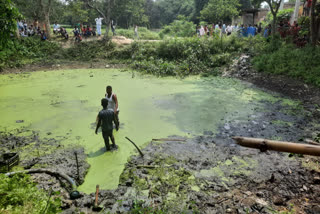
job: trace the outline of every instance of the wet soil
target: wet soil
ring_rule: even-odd
[[[73,145],[66,147],[59,143],[60,141],[53,138],[48,138],[40,139],[37,132],[26,130],[15,130],[10,133],[4,132],[0,132],[0,154],[8,152],[18,152],[20,160],[19,166],[14,167],[11,171],[19,171],[25,169],[32,169],[45,168],[65,174],[72,178],[76,183],[78,185],[82,184],[90,166],[86,161],[87,156],[85,153],[83,148]],[[69,208],[72,202],[69,199],[69,193],[72,188],[68,182],[61,178],[39,173],[40,174],[32,174],[33,179],[37,184],[38,187],[47,190],[51,189],[54,191],[59,191],[62,199],[62,208]],[[23,136],[18,136],[22,133],[28,133]],[[78,161],[78,166],[76,160],[76,154]]]
[[[152,142],[143,150],[144,158],[135,155],[127,164],[120,178],[119,189],[111,191],[101,191],[99,204],[112,213],[118,212],[122,213],[133,209],[147,207],[152,210],[160,210],[170,213],[185,212],[214,213],[273,213],[279,211],[286,211],[294,213],[319,213],[320,209],[320,177],[319,168],[312,169],[304,166],[311,160],[317,164],[317,158],[292,154],[269,151],[265,152],[241,147],[235,144],[230,137],[235,136],[260,137],[270,139],[292,141],[298,141],[310,136],[318,130],[309,123],[312,119],[310,112],[290,106],[284,106],[279,103],[272,103],[268,101],[261,101],[267,111],[256,110],[255,114],[248,116],[247,120],[237,121],[230,121],[220,126],[218,134],[214,136],[212,132],[206,130],[203,136],[199,136],[192,139],[185,139],[187,142],[168,141],[163,143]],[[88,209],[92,206],[93,194],[92,194],[74,202],[80,207]],[[287,121],[287,123],[274,123],[274,121]]]

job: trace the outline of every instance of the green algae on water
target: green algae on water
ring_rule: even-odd
[[[254,112],[254,108],[261,106],[258,102],[264,99],[275,100],[282,100],[252,88],[237,80],[217,77],[211,78],[188,77],[182,80],[169,77],[163,78],[158,78],[151,76],[132,75],[131,72],[122,72],[110,69],[78,69],[3,75],[0,76],[0,115],[1,119],[0,128],[3,131],[25,128],[39,132],[39,137],[44,138],[50,133],[50,138],[58,139],[60,144],[67,145],[75,144],[84,147],[88,156],[87,160],[91,167],[84,183],[79,189],[88,193],[94,191],[97,183],[103,189],[111,189],[116,188],[119,182],[119,177],[129,156],[136,154],[136,149],[125,139],[126,135],[141,147],[146,145],[154,138],[161,138],[173,135],[188,136],[201,134],[205,131],[211,131],[216,132],[217,128],[226,120],[235,120],[246,117]],[[116,142],[119,147],[118,151],[105,153],[101,133],[94,135],[95,121],[98,111],[101,110],[100,101],[105,95],[105,89],[107,85],[111,85],[119,100],[120,116],[120,128],[119,132],[114,131]],[[23,123],[17,123],[18,120],[23,120]]]

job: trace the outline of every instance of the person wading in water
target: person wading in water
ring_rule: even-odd
[[[99,113],[97,117],[98,122],[96,127],[95,134],[97,134],[99,128],[101,125],[102,132],[102,136],[103,136],[106,148],[106,151],[110,151],[111,149],[110,150],[109,138],[111,139],[113,148],[117,148],[113,134],[113,123],[111,122],[115,122],[115,120],[114,112],[111,110],[110,110],[107,108],[108,104],[108,100],[104,98],[101,100],[101,104],[103,108]],[[115,123],[116,127],[116,130],[118,130],[117,124]]]
[[[105,97],[108,101],[108,109],[114,112],[116,128],[117,131],[119,127],[119,113],[118,100],[116,94],[112,93],[112,88],[111,86],[107,86],[106,88],[106,92]]]

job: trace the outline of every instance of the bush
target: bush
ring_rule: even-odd
[[[294,8],[290,8],[288,9],[280,10],[277,14],[277,20],[278,22],[288,20],[288,22],[293,14],[294,10]],[[273,16],[271,12],[268,12],[267,16],[266,17],[265,21],[267,24],[271,24],[273,21]]]
[[[179,18],[181,19],[177,20],[176,20],[169,25],[165,26],[160,32],[160,36],[162,39],[166,36],[177,37],[191,37],[195,35],[196,34],[195,30],[195,24],[193,24],[193,22],[188,21],[183,17],[180,16]]]
[[[148,30],[146,27],[139,27],[138,30],[139,39],[148,40],[159,40],[160,38],[158,33],[157,32]],[[135,37],[134,28],[130,28],[128,29],[116,29],[116,34],[120,36],[123,36],[127,38],[135,39]]]
[[[132,43],[129,47],[113,53],[109,55],[110,58],[117,57],[121,57],[125,60],[132,60],[132,67],[146,73],[151,73],[160,76],[172,75],[179,76],[183,76],[197,74],[205,74],[218,75],[220,67],[229,64],[234,56],[243,50],[243,45],[242,40],[237,39],[236,37],[230,36],[231,37],[219,39],[197,38],[198,37],[179,39],[170,39],[155,43],[151,42],[147,43]]]
[[[5,176],[4,174],[0,174],[0,213],[18,213],[16,214],[25,213],[40,213],[58,213],[60,210],[60,198],[53,197],[48,201],[49,196],[46,192],[37,188],[35,184],[31,180],[29,175],[18,174],[11,177]]]
[[[4,49],[0,53],[0,70],[6,67],[18,67],[25,64],[29,64],[40,60],[45,58],[49,58],[49,57],[60,49],[60,47],[58,44],[48,41],[44,41],[46,42],[40,41],[40,37],[27,37],[25,38],[21,38],[20,40],[16,39],[9,41],[8,47]]]
[[[96,41],[82,42],[67,49],[63,49],[55,54],[54,58],[67,59],[69,59],[73,61],[79,60],[80,61],[89,61],[96,58],[105,58],[105,55],[109,52],[114,49],[115,45],[115,44],[110,41],[98,40],[94,40]]]
[[[294,78],[300,79],[307,83],[310,83],[316,86],[320,87],[320,61],[318,60],[320,56],[320,47],[314,48],[309,46],[302,48],[296,48],[293,44],[289,44],[281,43],[277,50],[271,52],[266,49],[265,53],[255,56],[253,60],[253,64],[256,70],[270,73],[287,75]]]

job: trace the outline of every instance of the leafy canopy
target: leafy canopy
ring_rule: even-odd
[[[212,23],[216,23],[222,21],[226,22],[227,21],[231,21],[233,17],[238,15],[239,13],[238,9],[236,9],[240,7],[240,4],[238,0],[223,0],[225,1],[217,0],[209,0],[208,4],[205,7],[201,12],[201,17],[202,19]]]
[[[11,36],[14,35],[14,34],[17,29],[17,20],[22,18],[22,16],[19,12],[17,8],[15,6],[11,1],[12,0],[0,0],[0,47],[7,47],[8,45],[8,41],[11,40]]]

